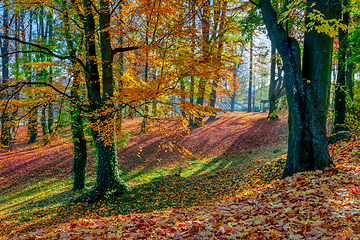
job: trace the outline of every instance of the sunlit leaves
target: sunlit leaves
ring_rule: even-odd
[[[306,27],[307,27],[308,31],[315,30],[319,32],[320,33],[324,33],[329,36],[333,38],[337,35],[337,31],[340,27],[344,30],[345,30],[349,27],[343,24],[342,24],[340,19],[329,19],[331,20],[325,19],[324,13],[323,15],[319,10],[313,8],[311,12],[309,12],[308,16],[311,20]]]

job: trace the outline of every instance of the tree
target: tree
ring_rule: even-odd
[[[251,34],[250,39],[250,58],[249,73],[249,78],[248,95],[248,108],[247,112],[251,112],[252,111],[251,104],[252,96],[252,92],[253,74],[253,34]]]
[[[270,0],[261,0],[254,4],[261,8],[264,21],[270,38],[276,47],[282,58],[284,67],[286,93],[289,109],[289,118],[288,123],[289,127],[288,150],[286,165],[282,177],[286,177],[299,172],[314,170],[322,170],[333,164],[328,151],[326,131],[326,122],[328,110],[330,90],[331,61],[333,42],[333,38],[321,32],[314,29],[308,29],[304,35],[304,43],[303,56],[301,65],[301,51],[298,41],[294,38],[289,36],[285,29],[278,20],[276,11],[274,9]],[[311,21],[310,14],[322,13],[326,20],[334,19],[338,19],[341,6],[340,0],[306,0],[306,13],[305,24],[308,25]],[[317,22],[311,22],[317,26],[322,26]]]
[[[36,106],[30,106],[29,114],[28,127],[28,135],[29,139],[28,143],[33,143],[37,140],[38,134],[38,126],[37,128],[38,122],[37,120],[38,116],[38,107]],[[33,12],[31,9],[29,12],[29,33],[28,42],[32,42],[33,16]],[[27,77],[26,79],[30,84],[32,80],[32,71],[31,66],[28,66],[26,70],[27,72]],[[26,61],[28,62],[32,62],[32,53],[26,53],[27,57]],[[31,46],[26,46],[30,52],[30,50]],[[32,87],[31,85],[28,87]]]
[[[81,68],[74,59],[71,63],[72,68],[70,70],[73,74],[73,80],[71,88],[71,96],[73,100],[71,103],[71,108],[70,112],[71,120],[71,127],[73,146],[74,150],[73,151],[74,158],[72,167],[73,179],[73,191],[82,190],[85,188],[86,176],[87,152],[87,148],[84,130],[82,111],[81,107],[76,103],[81,101],[79,94],[80,90],[81,77],[82,75]],[[63,31],[66,39],[67,47],[70,52],[76,52],[74,41],[71,40],[75,38],[73,38],[70,33],[71,25],[69,20],[70,18],[66,9],[66,2],[62,0],[63,19]]]
[[[4,100],[8,98],[9,92],[5,91],[0,93],[0,101],[3,100],[2,104],[1,104],[3,109],[1,113],[1,132],[0,143],[5,146],[10,146],[11,131],[9,111],[5,108],[6,106]],[[9,44],[9,39],[3,39],[1,44],[2,66],[2,86],[6,86],[9,82]],[[8,6],[4,6],[3,14],[3,32],[4,36],[9,36],[9,13]],[[8,5],[8,2],[4,2],[4,5]]]
[[[127,191],[128,187],[120,177],[120,170],[117,160],[117,144],[121,142],[122,131],[121,127],[122,113],[125,108],[144,116],[143,107],[156,101],[158,116],[168,116],[177,112],[179,104],[184,106],[184,115],[199,112],[205,114],[209,106],[191,106],[186,102],[192,94],[208,96],[209,89],[204,88],[204,93],[195,88],[200,79],[207,83],[218,69],[227,70],[219,63],[222,58],[218,57],[222,50],[211,56],[210,46],[204,46],[204,38],[199,38],[202,28],[192,26],[194,22],[188,21],[194,19],[197,12],[190,9],[198,3],[186,1],[179,5],[179,1],[139,1],[137,5],[130,1],[119,1],[115,4],[108,0],[61,1],[63,6],[59,8],[56,1],[34,1],[29,4],[22,1],[13,1],[17,5],[32,11],[43,9],[43,13],[35,17],[38,19],[46,17],[46,21],[39,21],[36,26],[40,30],[39,39],[22,40],[18,38],[0,35],[0,38],[16,42],[28,47],[25,52],[37,56],[37,62],[28,64],[39,77],[36,81],[19,82],[20,86],[39,86],[27,88],[29,92],[38,91],[33,95],[39,107],[42,106],[42,128],[48,127],[52,115],[45,106],[52,102],[54,106],[61,105],[65,111],[59,115],[71,120],[71,128],[74,144],[74,190],[84,188],[86,157],[86,142],[84,137],[83,122],[90,124],[91,136],[97,152],[97,180],[93,191],[80,197],[77,201],[96,201],[103,198],[108,191],[120,194]],[[137,72],[133,63],[137,60],[133,50],[137,50],[143,58],[136,65],[145,67],[145,75],[143,79]],[[50,75],[40,74],[44,69],[52,71],[54,63],[63,69]],[[121,71],[117,71],[117,57],[121,53]],[[56,92],[62,96],[60,105],[52,93]],[[52,33],[53,39],[44,39],[46,29],[48,34]],[[149,126],[151,122],[150,106],[146,111],[149,115]],[[226,51],[230,49],[226,43],[222,43]],[[38,113],[33,104],[28,110],[35,109],[36,117]],[[213,41],[215,46],[221,46],[219,41]],[[187,27],[183,27],[186,21],[191,24]],[[157,74],[151,80],[149,74]],[[192,85],[188,94],[189,80]],[[203,33],[210,36],[209,29]],[[185,80],[179,85],[179,79]],[[59,121],[54,121],[58,128]],[[52,61],[55,57],[59,61]],[[62,76],[66,72],[70,75]],[[162,131],[168,135],[169,131]],[[53,89],[50,94],[48,89]],[[48,13],[54,13],[51,17]],[[84,121],[86,116],[88,122]]]
[[[347,28],[340,27],[338,31],[339,40],[338,59],[338,71],[336,83],[335,87],[334,110],[334,126],[341,124],[345,124],[346,114],[346,60],[348,48],[348,30],[349,20],[350,16],[349,11],[343,11],[342,16],[342,22]],[[348,5],[347,0],[343,2],[345,8]]]
[[[203,12],[201,21],[202,25],[202,51],[204,59],[204,61],[210,61],[209,57],[210,47],[210,0],[205,0],[204,4],[203,5]],[[198,87],[199,92],[199,96],[197,97],[196,104],[203,106],[204,102],[205,94],[205,90],[208,78],[202,77],[201,76]],[[194,125],[193,126],[197,127],[201,126],[203,118],[203,113],[199,113],[199,115],[195,119]]]

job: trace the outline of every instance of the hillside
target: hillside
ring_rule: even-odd
[[[124,173],[123,177],[132,188],[131,192],[119,198],[101,202],[95,205],[79,204],[69,204],[69,200],[76,196],[71,190],[71,146],[67,141],[60,140],[46,147],[28,146],[20,141],[14,145],[10,151],[0,152],[1,177],[0,216],[0,229],[2,238],[37,239],[305,239],[317,239],[325,237],[332,239],[354,239],[360,233],[359,194],[359,140],[329,146],[336,166],[323,172],[304,173],[282,180],[278,180],[285,162],[286,140],[287,131],[286,120],[267,121],[265,113],[237,114],[222,115],[215,121],[205,124],[209,128],[193,129],[192,134],[185,137],[179,142],[191,151],[194,156],[185,158],[165,150],[157,152],[156,147],[161,139],[157,134],[139,135],[135,134],[129,141],[128,146],[119,151],[119,162]],[[134,133],[138,131],[141,119],[125,120],[124,127]],[[88,165],[88,187],[92,186],[94,179],[94,169],[92,165],[95,160],[91,158]],[[140,145],[142,152],[138,151]]]

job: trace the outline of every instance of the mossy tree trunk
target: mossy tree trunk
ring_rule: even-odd
[[[85,13],[85,35],[87,55],[87,69],[86,80],[91,109],[94,114],[90,118],[93,126],[92,131],[93,138],[97,151],[98,158],[97,167],[97,177],[94,190],[88,195],[83,195],[75,201],[83,201],[94,202],[104,198],[108,192],[113,192],[120,194],[129,190],[125,182],[121,178],[117,158],[117,150],[115,140],[115,113],[114,96],[114,90],[115,84],[113,76],[113,58],[116,53],[137,49],[135,48],[118,48],[113,50],[111,46],[110,21],[111,14],[110,9],[110,2],[107,0],[100,0],[99,22],[101,58],[102,62],[102,84],[100,84],[99,67],[96,58],[96,27],[93,8],[90,0],[83,0],[83,4]]]
[[[87,152],[87,148],[84,130],[83,119],[81,109],[77,103],[81,101],[79,94],[80,88],[80,83],[81,73],[78,66],[75,61],[72,61],[73,81],[71,88],[71,98],[72,98],[70,114],[71,116],[71,127],[73,146],[73,154],[74,156],[72,168],[73,178],[73,191],[80,191],[85,188],[86,178]],[[66,39],[66,41],[69,52],[76,52],[76,49],[70,33],[70,24],[69,17],[65,11],[66,7],[66,2],[62,0],[62,8],[64,11],[64,32]]]
[[[72,104],[71,117],[71,127],[72,135],[74,150],[74,156],[72,170],[74,179],[73,184],[73,191],[82,190],[85,188],[86,175],[87,153],[86,139],[85,138],[83,120],[81,113],[81,109],[75,104]],[[74,80],[71,91],[71,95],[73,99],[80,100],[78,95],[79,89],[79,72],[74,73],[76,74]]]

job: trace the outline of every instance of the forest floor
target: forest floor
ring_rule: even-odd
[[[340,142],[329,147],[335,166],[322,171],[297,174],[279,181],[286,159],[287,126],[286,119],[266,120],[267,113],[233,113],[220,115],[216,120],[205,124],[206,128],[191,129],[191,134],[175,141],[191,151],[192,156],[185,156],[177,151],[157,147],[165,139],[155,133],[143,135],[137,134],[142,119],[125,120],[123,127],[133,134],[127,146],[119,149],[119,163],[125,180],[131,188],[130,192],[120,197],[107,199],[96,204],[73,204],[69,201],[80,194],[72,192],[71,166],[72,162],[71,143],[63,137],[44,147],[39,144],[28,145],[23,139],[25,132],[20,130],[15,143],[11,148],[0,152],[0,239],[324,239],[355,239],[360,237],[360,141]],[[87,187],[91,188],[95,181],[95,157],[88,157]],[[165,124],[162,129],[170,126]]]

